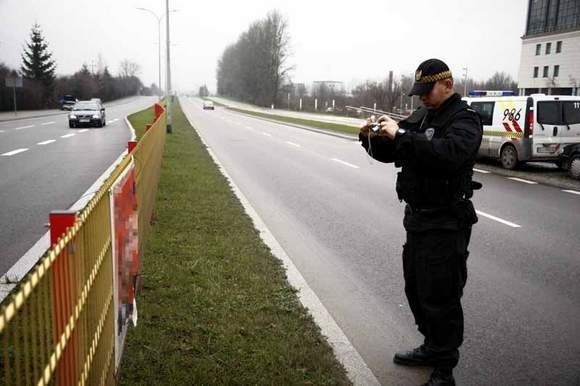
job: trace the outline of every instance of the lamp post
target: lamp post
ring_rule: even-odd
[[[158,23],[158,78],[158,87],[161,91],[161,39],[161,23],[163,16],[164,15],[158,16],[156,13],[149,9],[141,7],[136,8],[136,9],[147,12],[154,16]],[[161,99],[161,95],[159,95],[159,99]]]
[[[172,133],[172,107],[171,84],[171,80],[170,57],[170,33],[169,10],[169,0],[166,0],[166,58],[167,62],[166,81],[166,95],[167,117],[166,124],[167,122],[166,133]]]

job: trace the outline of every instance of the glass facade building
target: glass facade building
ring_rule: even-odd
[[[580,28],[580,0],[529,0],[528,17],[526,28],[526,37],[539,34],[564,32],[574,30]]]

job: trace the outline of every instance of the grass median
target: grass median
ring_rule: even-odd
[[[334,131],[344,134],[358,135],[360,128],[352,126],[312,120],[265,113],[230,107],[229,108],[230,110],[242,113],[283,122],[325,130]]]
[[[258,384],[350,384],[342,366],[335,358],[332,350],[286,280],[284,269],[263,242],[226,181],[215,165],[195,132],[176,103],[173,118],[173,133],[167,138],[156,207],[156,222],[142,258],[143,291],[137,302],[139,314],[138,326],[129,330],[120,371],[120,385]],[[142,126],[149,111],[130,116],[129,121]],[[138,137],[141,132],[136,125]]]

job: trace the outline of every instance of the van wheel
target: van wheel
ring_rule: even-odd
[[[579,179],[580,179],[580,155],[578,155],[573,158],[570,163],[569,174],[572,178]]]
[[[500,155],[500,160],[502,165],[504,169],[512,170],[516,168],[518,164],[518,158],[517,151],[513,145],[507,143],[502,149]]]

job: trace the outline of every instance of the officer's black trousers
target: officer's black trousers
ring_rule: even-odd
[[[426,347],[449,358],[449,367],[456,367],[459,357],[458,349],[463,342],[463,312],[461,304],[461,299],[467,276],[466,262],[468,257],[468,246],[471,233],[471,227],[457,230],[441,229],[433,229],[421,232],[407,231],[407,240],[403,250],[403,263],[406,295],[420,333],[424,334]]]

